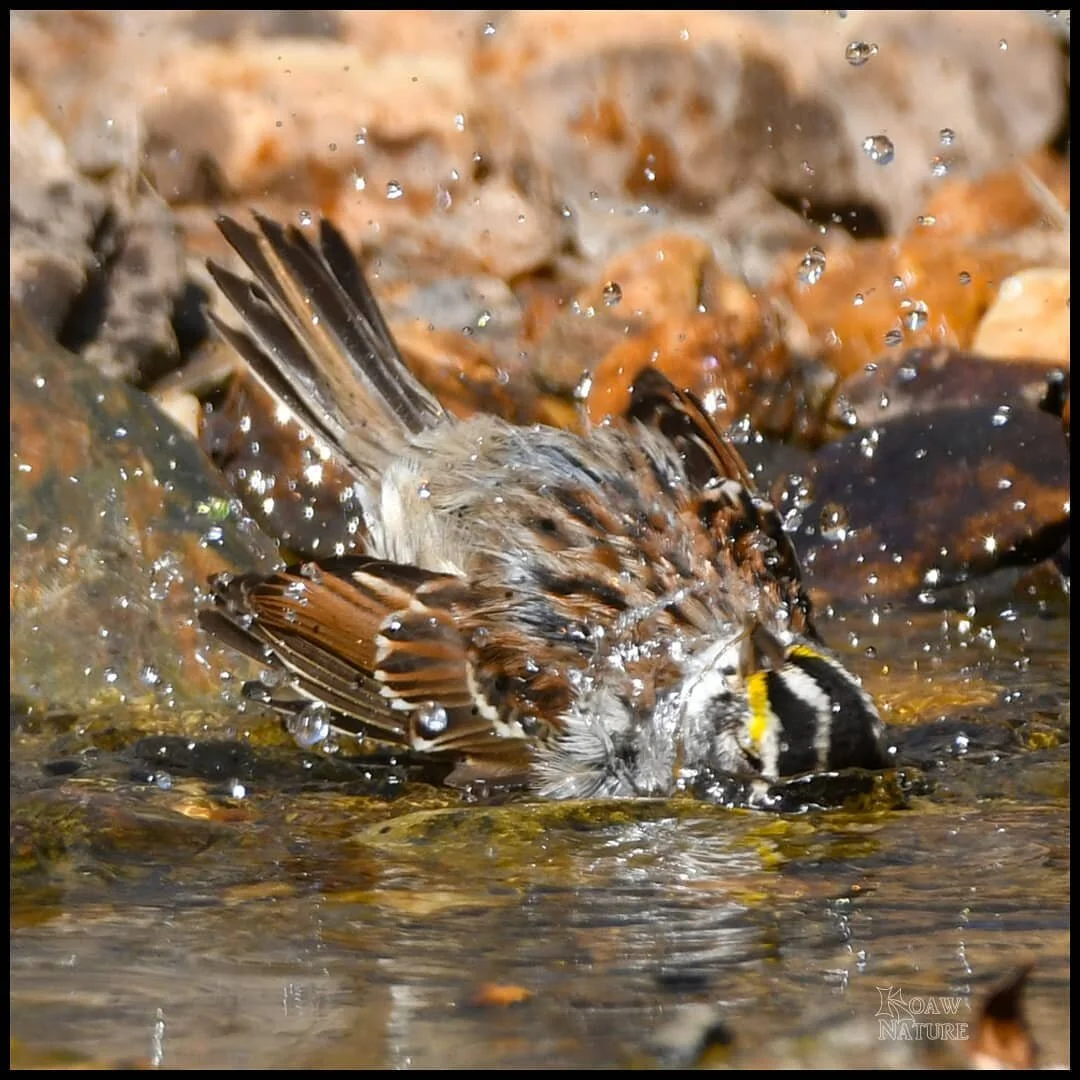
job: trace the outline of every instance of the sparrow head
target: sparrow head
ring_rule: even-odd
[[[747,629],[735,643],[713,653],[698,677],[689,684],[684,700],[686,730],[709,731],[713,742],[709,765],[725,772],[751,774],[770,779],[853,767],[884,768],[883,725],[872,700],[852,674],[820,644],[800,636],[779,637],[758,623]]]
[[[868,694],[836,658],[815,641],[794,634],[781,637],[758,624],[688,656],[681,684],[645,709],[628,697],[623,685],[601,676],[561,720],[562,737],[539,750],[534,762],[536,785],[542,794],[562,798],[603,796],[666,796],[711,774],[770,781],[804,774],[857,767],[872,769],[884,768],[883,725]]]

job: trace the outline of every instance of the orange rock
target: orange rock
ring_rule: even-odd
[[[994,357],[1045,359],[1068,367],[1070,359],[1070,306],[1071,286],[1069,269],[1033,268],[1013,275],[1002,283],[995,301],[977,327],[972,344],[973,351]]]
[[[511,373],[501,366],[490,350],[455,331],[431,328],[419,320],[394,325],[395,337],[412,370],[424,385],[434,392],[442,404],[461,419],[482,412],[492,413],[519,422],[524,409],[524,402],[530,395],[523,385],[524,373]]]
[[[602,305],[610,307],[616,315],[637,316],[656,323],[670,316],[695,312],[705,298],[702,294],[706,276],[717,273],[710,245],[699,238],[678,233],[663,233],[648,238],[645,242],[618,254],[605,264],[600,281],[589,286],[578,295],[578,306],[600,309]]]
[[[1045,200],[1029,178],[1033,175],[1059,205],[1062,213],[1067,213],[1070,205],[1070,170],[1069,161],[1044,149],[1021,161],[974,179],[946,180],[927,204],[926,215],[935,219],[935,235],[951,239],[976,239],[1012,233],[1040,223],[1048,215]]]
[[[901,239],[839,244],[827,249],[825,271],[813,286],[799,281],[794,270],[798,263],[794,254],[777,289],[807,330],[811,343],[842,378],[861,370],[891,347],[922,347],[934,345],[971,346],[977,323],[994,301],[1003,280],[1022,266],[1022,257],[1006,251],[986,250],[941,243],[933,228]]]
[[[742,380],[735,381],[722,367],[721,357],[727,357],[728,346],[717,323],[708,315],[693,315],[681,320],[672,320],[619,344],[606,355],[595,370],[588,400],[588,413],[593,422],[598,423],[608,417],[621,416],[626,412],[630,399],[630,388],[638,374],[647,366],[654,365],[680,387],[691,389],[701,397],[709,397],[707,403],[725,410],[732,396],[742,401],[745,386]]]
[[[711,409],[736,418],[750,409],[752,389],[768,378],[774,378],[784,364],[771,321],[746,284],[719,271],[708,243],[691,236],[666,232],[611,258],[595,282],[580,292],[575,307],[596,319],[600,331],[611,330],[610,344],[597,364],[593,362],[587,409],[594,423],[626,412],[631,384],[645,366],[654,364],[680,386],[696,391]],[[593,340],[602,345],[603,332]]]

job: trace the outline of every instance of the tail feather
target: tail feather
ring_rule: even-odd
[[[406,367],[359,266],[341,235],[327,222],[322,222],[318,249],[295,226],[287,228],[256,214],[257,233],[224,216],[219,221],[219,229],[253,274],[253,283],[210,261],[211,274],[246,326],[242,332],[215,318],[222,335],[241,353],[258,379],[312,432],[330,444],[366,479],[380,474],[387,456],[409,436],[447,419],[437,400],[419,384]]]

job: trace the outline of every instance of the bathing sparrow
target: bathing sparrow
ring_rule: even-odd
[[[768,780],[810,772],[884,765],[881,718],[859,683],[817,639],[794,548],[773,506],[759,495],[744,463],[695,398],[652,368],[637,377],[628,416],[582,435],[541,426],[520,428],[491,415],[455,421],[406,368],[356,260],[338,231],[323,221],[315,238],[257,215],[255,232],[226,217],[218,225],[249,270],[250,280],[211,262],[211,274],[243,323],[240,329],[215,316],[216,326],[282,406],[347,465],[363,513],[356,525],[365,553],[301,562],[274,573],[216,576],[202,625],[267,668],[247,692],[283,713],[293,731],[309,740],[336,728],[452,762],[449,782],[519,781],[548,797],[668,795],[716,773]]]

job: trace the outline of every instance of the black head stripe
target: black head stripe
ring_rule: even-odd
[[[797,646],[789,651],[788,662],[802,671],[815,681],[832,704],[832,712],[828,764],[829,769],[838,769],[856,766],[867,768],[882,768],[885,763],[880,737],[880,719],[853,678],[837,664],[803,646]]]
[[[794,692],[779,672],[773,671],[766,674],[766,686],[769,704],[779,723],[779,751],[777,771],[780,776],[790,776],[815,770],[818,766],[815,741],[820,721],[819,715],[813,703],[806,700]]]

